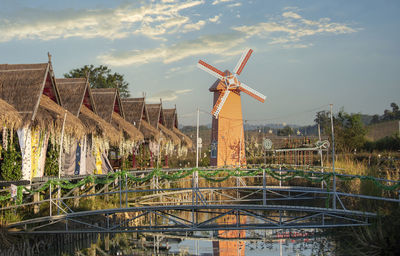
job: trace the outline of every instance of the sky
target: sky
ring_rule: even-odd
[[[144,92],[148,103],[157,102],[162,98],[164,108],[177,107],[180,125],[194,125],[196,121],[196,109],[201,108],[200,124],[210,124],[213,94],[207,90],[216,78],[196,67],[197,62],[201,59],[221,70],[233,70],[246,47],[255,50],[238,79],[268,98],[264,104],[242,93],[242,104],[243,118],[251,124],[280,123],[304,125],[313,123],[316,111],[329,109],[329,104],[333,104],[334,112],[343,107],[346,112],[372,114],[381,114],[394,102],[400,103],[400,1],[396,0],[297,0],[293,1],[259,0],[201,0],[115,1],[103,0],[36,1],[0,0],[0,63],[47,63],[47,52],[51,53],[54,70],[57,78],[73,69],[87,64],[104,65],[125,76],[132,97],[141,97]]]

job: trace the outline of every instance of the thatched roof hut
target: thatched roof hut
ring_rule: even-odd
[[[124,118],[125,118],[121,102],[118,91],[116,88],[97,88],[90,91],[92,91],[92,95],[96,106],[97,114],[101,117],[106,121],[110,123],[112,119],[112,113],[115,112],[117,113]]]
[[[174,109],[163,109],[164,115],[164,123],[167,128],[171,130],[186,144],[188,148],[191,148],[193,146],[193,142],[192,141],[188,136],[181,132],[178,128],[178,121],[176,108],[172,108]]]
[[[56,103],[47,96],[42,94],[39,107],[34,121],[34,125],[42,128],[45,127],[56,132],[61,131],[64,119],[65,112],[66,113],[65,126],[65,132],[77,138],[82,138],[86,132],[85,128],[79,119],[71,113]]]
[[[105,88],[103,89],[92,89],[92,93],[96,108],[99,115],[101,117],[121,131],[123,131],[126,137],[134,141],[143,140],[144,136],[134,125],[126,121],[124,112],[119,95],[117,88]]]
[[[150,124],[158,129],[160,129],[167,138],[172,141],[174,145],[179,145],[181,141],[177,135],[171,130],[164,126],[164,116],[161,103],[157,104],[146,104],[146,106],[148,113]]]
[[[12,106],[6,102],[4,100],[0,99],[0,127],[8,127],[17,129],[21,126],[22,122],[22,120],[17,110]]]
[[[87,132],[98,136],[102,136],[109,140],[113,144],[118,144],[122,138],[121,133],[95,113],[96,112],[96,108],[88,81],[86,78],[64,78],[60,79],[56,79],[57,86],[63,103],[63,106],[80,119],[87,129]]]
[[[157,141],[163,137],[161,133],[154,127],[148,123],[149,119],[144,97],[140,98],[135,98],[121,99],[121,103],[122,103],[126,119],[126,120],[132,124],[141,131],[144,136],[145,140],[149,141],[151,140],[155,140]]]
[[[0,64],[0,97],[15,108],[20,113],[24,125],[32,124],[34,126],[40,126],[40,128],[52,130],[57,133],[61,131],[65,110],[61,107],[62,103],[56,83],[50,60],[48,63],[32,64]],[[67,119],[65,127],[65,131],[74,136],[81,137],[85,132],[83,125],[76,117],[67,111]]]
[[[120,115],[115,112],[113,112],[112,115],[112,122],[113,126],[122,131],[124,131],[125,134],[126,132],[127,137],[135,141],[143,141],[144,139],[144,137],[142,133],[134,126],[130,123],[123,119]]]

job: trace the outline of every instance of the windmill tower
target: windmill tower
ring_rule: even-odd
[[[213,166],[237,166],[246,164],[245,152],[244,133],[240,92],[243,92],[264,103],[266,97],[262,94],[251,88],[238,80],[238,78],[251,55],[253,50],[247,48],[232,73],[228,71],[223,72],[201,60],[198,63],[198,67],[219,79],[208,89],[215,94],[214,95],[212,115],[213,115],[212,124],[211,149],[211,159],[210,164]]]

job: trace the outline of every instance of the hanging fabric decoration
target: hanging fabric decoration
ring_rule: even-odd
[[[80,157],[81,155],[80,162],[80,175],[86,175],[87,173],[86,169],[86,165],[87,143],[87,138],[85,135],[83,139],[81,139],[81,150]]]
[[[38,173],[41,147],[40,143],[41,137],[40,130],[37,128],[33,128],[31,132],[31,179],[35,177],[38,177]]]
[[[43,177],[44,175],[45,164],[46,158],[46,154],[48,146],[49,139],[50,133],[47,131],[42,131],[41,134],[41,139],[40,156],[38,170],[37,177]]]
[[[28,128],[17,129],[17,133],[21,150],[22,162],[22,180],[30,180],[31,176],[31,130]]]
[[[99,145],[95,145],[95,160],[96,168],[94,172],[94,174],[102,174],[102,163],[101,154],[100,150]]]
[[[159,144],[157,142],[151,141],[149,144],[149,148],[151,153],[155,156],[158,156],[159,154]]]
[[[75,168],[74,173],[75,175],[79,175],[80,173],[81,155],[81,142],[80,140],[77,144],[77,146],[75,154],[76,154],[75,159]]]

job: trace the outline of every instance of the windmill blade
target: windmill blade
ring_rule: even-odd
[[[219,113],[221,110],[227,98],[230,93],[230,89],[229,91],[228,89],[221,93],[212,111],[212,114],[216,117],[214,118],[218,118]]]
[[[210,65],[201,60],[200,59],[197,65],[199,68],[207,72],[221,80],[225,77],[225,73]]]
[[[245,84],[243,83],[241,83],[238,87],[239,90],[245,93],[246,93],[256,99],[262,102],[263,103],[265,102],[266,96],[251,88]]]
[[[243,69],[251,55],[253,51],[254,50],[247,48],[243,53],[234,70],[233,71],[234,74],[240,75]]]

